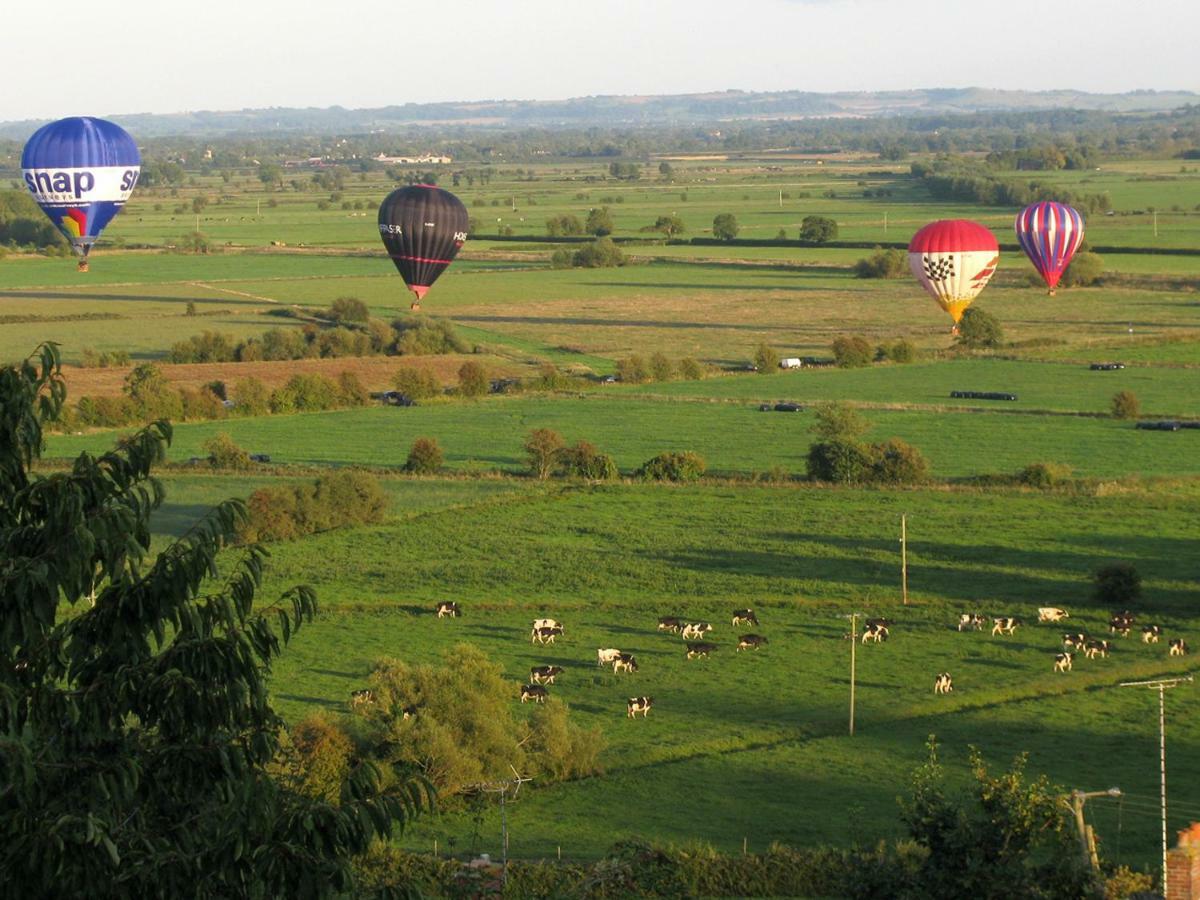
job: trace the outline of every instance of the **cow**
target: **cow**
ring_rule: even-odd
[[[1169,656],[1183,656],[1187,654],[1189,648],[1185,640],[1181,638],[1169,639]]]
[[[412,705],[402,708],[402,720],[407,721],[416,716],[419,707]]]
[[[1128,637],[1134,623],[1134,616],[1127,611],[1120,613],[1114,613],[1110,618],[1110,633],[1118,633],[1123,637]]]
[[[952,677],[947,671],[939,674],[935,677],[934,694],[946,694],[953,691]]]
[[[1054,671],[1059,672],[1066,672],[1072,669],[1073,654],[1069,652],[1063,652],[1055,655]]]
[[[629,698],[627,704],[627,716],[634,719],[639,711],[645,719],[653,704],[653,698],[648,696],[643,696]]]
[[[706,657],[712,652],[718,649],[717,645],[709,643],[694,643],[690,642],[686,644],[687,650],[686,656],[689,660],[697,658]]]
[[[993,619],[993,628],[991,633],[994,637],[999,634],[1005,634],[1012,635],[1017,627],[1022,624],[1022,620],[1016,617],[997,617]]]
[[[745,649],[752,649],[756,650],[763,645],[767,644],[769,640],[765,637],[757,634],[747,634],[739,636],[736,652]]]
[[[522,704],[530,700],[537,703],[543,703],[548,695],[547,689],[541,685],[533,684],[529,684],[521,686],[520,699]]]
[[[536,632],[542,628],[556,628],[560,629],[560,633],[563,628],[562,624],[551,618],[540,618],[533,621],[532,626],[532,632]]]
[[[1159,643],[1162,633],[1161,626],[1155,625],[1145,625],[1141,630],[1143,643]]]
[[[685,640],[689,638],[702,638],[708,632],[712,630],[711,624],[703,621],[698,623],[690,623],[683,625],[680,634]]]
[[[1069,613],[1062,609],[1050,607],[1038,608],[1038,623],[1048,622],[1055,623],[1069,617]]]
[[[437,618],[450,617],[460,617],[461,613],[460,609],[455,601],[439,601],[436,606],[436,612]]]
[[[1083,647],[1085,655],[1090,659],[1094,659],[1098,655],[1103,658],[1106,658],[1111,649],[1111,643],[1107,640],[1092,639],[1087,641]]]
[[[537,684],[547,683],[554,684],[556,677],[564,672],[564,667],[553,665],[544,665],[532,667],[530,671],[530,682]]]
[[[889,635],[889,631],[886,625],[868,625],[864,630],[861,641],[864,644],[870,641],[877,643],[888,639]]]
[[[757,627],[760,623],[752,609],[742,609],[733,611],[732,624],[735,627],[741,624],[751,624]]]
[[[1062,642],[1065,648],[1070,649],[1077,649],[1084,646],[1089,640],[1088,636],[1084,633],[1064,633],[1062,636]]]
[[[659,617],[657,627],[659,631],[669,631],[677,633],[681,630],[683,624],[678,617],[670,616]]]
[[[620,650],[616,648],[602,648],[597,650],[597,665],[600,666],[610,665],[619,658],[622,654]]]
[[[353,708],[373,704],[375,700],[374,692],[370,689],[365,688],[352,691],[350,698],[350,706]]]
[[[563,631],[561,627],[545,627],[534,630],[531,640],[531,642],[535,641],[540,644],[553,644],[556,637],[562,635]]]
[[[635,658],[632,654],[624,653],[620,653],[617,659],[614,660],[613,665],[614,674],[623,671],[633,673],[638,672],[638,665]]]
[[[959,620],[957,630],[961,632],[968,630],[972,630],[981,631],[986,622],[986,618],[983,614],[975,613],[961,613]]]
[[[866,627],[882,627],[886,629],[891,627],[894,623],[891,619],[884,617],[876,617],[872,618],[866,618],[865,623]]]

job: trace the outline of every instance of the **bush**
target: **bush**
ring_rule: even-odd
[[[425,437],[419,437],[414,442],[409,453],[404,467],[405,471],[416,474],[435,474],[441,469],[444,460],[443,453],[436,439]]]
[[[868,341],[863,337],[856,335],[843,335],[833,339],[832,350],[837,366],[843,368],[853,368],[869,366],[873,361],[874,353]]]
[[[300,791],[308,795],[332,804],[339,803],[342,786],[350,772],[350,764],[353,747],[351,739],[338,723],[334,722],[322,711],[310,715],[295,725],[290,732],[291,742],[297,753]]]
[[[919,350],[915,345],[906,339],[901,338],[889,345],[881,344],[876,350],[875,359],[881,361],[885,360],[900,364],[906,364],[916,361],[919,357]]]
[[[1000,346],[1003,341],[1003,330],[998,319],[980,308],[972,307],[965,310],[958,325],[957,345],[969,349],[992,348]]]
[[[235,404],[234,408],[239,415],[254,416],[264,415],[270,411],[270,395],[265,384],[258,379],[251,376],[238,381],[234,383],[232,398]]]
[[[871,425],[854,407],[843,401],[824,401],[813,406],[814,422],[810,430],[822,441],[857,442],[858,438],[869,430]]]
[[[410,367],[406,366],[398,371],[392,383],[395,389],[413,399],[426,399],[442,395],[442,385],[433,371],[424,368]]]
[[[375,523],[383,519],[387,506],[387,496],[377,478],[365,472],[343,471],[319,477],[314,482],[275,486],[254,491],[247,502],[247,518],[238,529],[238,538],[244,543],[294,539],[311,533],[348,525]]]
[[[858,260],[854,267],[855,277],[867,279],[896,279],[904,277],[909,274],[909,267],[906,254],[898,249],[886,249],[876,248],[873,254],[869,257]]]
[[[1064,272],[1060,281],[1060,286],[1067,287],[1091,286],[1101,282],[1103,275],[1103,260],[1099,255],[1089,252],[1077,252]]]
[[[619,247],[608,237],[601,238],[583,247],[574,253],[572,260],[574,266],[591,268],[602,267],[617,267],[625,265],[625,258]]]
[[[550,262],[551,267],[555,269],[566,269],[572,267],[574,255],[572,251],[566,248],[560,247],[555,250],[551,255]]]
[[[1049,488],[1069,478],[1071,474],[1071,468],[1065,464],[1050,462],[1038,462],[1026,466],[1017,474],[1017,481],[1023,485],[1038,488]]]
[[[293,376],[281,387],[270,394],[270,407],[272,412],[283,414],[298,412],[322,411],[336,408],[341,405],[339,386],[331,378],[318,374],[307,374],[302,373]]]
[[[1096,601],[1111,608],[1120,609],[1131,607],[1139,601],[1141,596],[1141,578],[1135,566],[1130,563],[1121,562],[1107,565],[1096,570],[1093,575],[1093,596]]]
[[[838,238],[838,226],[835,220],[825,217],[812,215],[806,217],[802,220],[799,238],[804,241],[821,243]]]
[[[346,407],[358,407],[365,406],[370,400],[370,394],[354,372],[344,371],[338,375],[337,382],[338,405]]]
[[[340,323],[366,323],[370,317],[369,310],[366,304],[358,298],[351,296],[343,296],[334,300],[324,317]]]
[[[462,396],[475,398],[486,394],[490,388],[490,384],[483,366],[476,361],[467,361],[458,369],[459,392]]]
[[[436,355],[468,352],[469,347],[457,334],[452,324],[445,320],[417,317],[400,319],[393,322],[393,327],[397,333],[396,348],[400,355]]]
[[[651,357],[649,363],[650,372],[653,380],[656,382],[666,382],[672,380],[675,374],[675,369],[669,359],[660,351],[656,351]]]
[[[599,757],[604,747],[603,735],[598,727],[586,731],[570,723],[568,706],[558,698],[551,697],[543,704],[537,705],[529,721],[530,736],[527,746],[540,771],[552,781],[561,781],[600,773]]]
[[[879,483],[893,485],[918,484],[929,480],[929,463],[920,450],[900,439],[893,437],[880,444],[872,445],[869,452],[873,459],[871,467],[870,480]]]
[[[712,233],[715,238],[726,241],[732,241],[737,235],[740,229],[739,223],[733,214],[723,213],[718,215],[713,219],[712,229]]]
[[[172,363],[194,363],[227,362],[234,360],[236,348],[232,336],[211,331],[204,332],[172,345],[166,360]]]
[[[771,346],[764,342],[759,344],[755,351],[753,362],[759,374],[773,374],[778,370],[780,359],[778,352],[774,350]]]
[[[870,477],[874,461],[868,447],[855,441],[847,440],[830,440],[811,444],[807,458],[807,475],[810,480],[846,484],[860,483]]]
[[[124,391],[134,406],[136,416],[143,421],[181,418],[183,410],[180,395],[170,384],[157,366],[152,363],[142,363],[135,367],[124,379]]]
[[[565,448],[560,452],[559,461],[564,474],[590,480],[613,480],[619,477],[619,471],[612,456],[601,452],[590,442],[581,440],[572,447]]]
[[[617,360],[616,367],[616,377],[620,382],[638,384],[648,381],[650,376],[645,360],[640,355],[635,355]]]
[[[692,482],[698,480],[706,471],[706,464],[703,458],[694,452],[687,451],[683,452],[664,452],[645,462],[636,472],[636,477],[646,481]]]
[[[565,444],[561,434],[550,429],[536,429],[529,434],[523,448],[526,453],[530,470],[538,478],[544,480],[551,474],[557,465]]]
[[[182,388],[179,392],[182,405],[182,417],[186,420],[213,420],[227,417],[228,411],[221,399],[208,386],[198,389]]]
[[[1111,411],[1114,418],[1127,420],[1136,419],[1140,416],[1140,401],[1134,393],[1127,390],[1123,390],[1114,395],[1111,402]]]

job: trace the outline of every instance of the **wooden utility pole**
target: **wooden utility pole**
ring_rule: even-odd
[[[1100,867],[1093,828],[1085,823],[1084,814],[1084,805],[1087,799],[1099,797],[1110,797],[1117,798],[1122,795],[1121,789],[1113,787],[1106,791],[1086,792],[1076,790],[1070,795],[1071,805],[1074,816],[1084,858],[1089,864],[1094,872],[1099,873]]]
[[[851,644],[850,679],[849,735],[853,736],[855,732],[855,699],[856,677],[856,646],[858,642],[857,629],[857,618],[862,614],[855,612],[842,617],[851,619],[851,630],[849,637]]]
[[[900,540],[901,544],[902,562],[901,574],[902,578],[902,594],[903,604],[908,606],[907,573],[907,554],[906,531],[906,514],[902,514],[901,525],[901,536]]]
[[[883,231],[886,236],[888,229],[888,213],[885,211],[883,215]]]

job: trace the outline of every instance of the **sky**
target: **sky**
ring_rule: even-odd
[[[1200,2],[1193,0],[1006,0],[1002,3],[919,0],[459,0],[449,3],[361,0],[314,3],[279,0],[207,0],[192,5],[152,0],[59,0],[10,21],[0,34],[0,121],[87,114],[110,115],[272,107],[374,107],[408,102],[555,99],[585,96],[690,93],[733,89],[841,91],[970,86],[1038,90],[1069,88],[1097,92],[1178,89],[1200,91],[1200,67],[1195,60],[1195,35],[1200,32]]]

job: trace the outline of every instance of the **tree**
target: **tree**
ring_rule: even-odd
[[[736,238],[740,228],[739,224],[735,216],[729,213],[722,213],[714,217],[712,228],[713,237],[726,241],[731,241]]]
[[[836,221],[830,218],[812,215],[806,217],[802,220],[799,238],[803,241],[822,243],[835,239],[838,234],[838,226]]]
[[[565,447],[565,443],[560,433],[549,429],[536,429],[529,434],[524,446],[530,469],[537,478],[544,480],[551,474],[558,463],[560,455]]]
[[[660,351],[656,351],[650,358],[649,363],[650,373],[653,380],[657,382],[666,382],[672,380],[675,374],[675,368],[667,357]]]
[[[658,168],[660,178],[667,181],[672,181],[674,176],[674,170],[668,161],[661,161]]]
[[[619,267],[625,264],[624,255],[618,246],[609,237],[602,237],[597,240],[584,246],[572,255],[572,264],[577,267]]]
[[[968,349],[991,348],[999,347],[1003,341],[1003,329],[998,319],[981,308],[971,307],[965,311],[958,325],[957,345]]]
[[[574,446],[566,448],[561,452],[560,463],[565,474],[590,480],[613,480],[619,476],[619,471],[611,455],[601,452],[591,442],[580,440]]]
[[[481,396],[488,392],[490,385],[485,369],[481,364],[472,360],[468,360],[461,365],[458,371],[459,391],[462,396],[474,398]]]
[[[263,184],[269,190],[282,185],[283,171],[279,165],[272,163],[263,163],[259,165],[258,173],[258,177]]]
[[[442,395],[442,385],[436,374],[429,369],[412,367],[404,367],[397,372],[393,382],[394,388],[412,399],[427,399]]]
[[[853,406],[841,401],[827,401],[814,405],[814,422],[811,428],[812,432],[822,441],[844,441],[855,442],[870,429],[871,425]]]
[[[686,226],[682,218],[676,215],[664,215],[656,218],[655,222],[643,231],[654,231],[662,233],[669,239],[678,234],[686,231]]]
[[[124,378],[124,392],[134,404],[143,421],[158,419],[179,418],[182,414],[182,405],[179,395],[166,378],[159,367],[152,363],[140,363]]]
[[[369,310],[366,304],[358,298],[351,296],[343,296],[334,300],[329,309],[328,317],[338,323],[366,323],[370,318]]]
[[[871,256],[858,260],[854,267],[856,277],[867,279],[896,279],[904,277],[909,274],[909,266],[906,254],[898,249],[890,248],[885,250],[877,247]]]
[[[611,234],[614,229],[613,221],[609,210],[606,206],[591,209],[587,217],[584,229],[586,233],[601,237]]]
[[[691,357],[687,357],[679,361],[678,368],[680,377],[685,380],[699,380],[704,377],[704,369],[698,361]]]
[[[863,337],[856,335],[843,335],[834,339],[832,343],[832,350],[837,366],[843,368],[867,367],[873,362],[874,352],[869,342]]]
[[[1094,587],[1093,596],[1098,603],[1117,609],[1123,609],[1136,604],[1141,599],[1141,578],[1135,566],[1125,561],[1102,566],[1095,571],[1092,578]]]
[[[375,766],[357,765],[339,789],[339,806],[317,801],[271,773],[286,724],[272,708],[263,675],[295,630],[313,619],[318,603],[310,587],[294,587],[264,611],[253,609],[265,558],[260,547],[222,553],[246,512],[239,500],[220,503],[183,538],[150,554],[150,517],[165,495],[151,471],[171,441],[170,424],[158,421],[99,457],[81,453],[70,470],[34,476],[29,468],[41,454],[43,422],[56,418],[66,397],[56,352],[45,346],[34,359],[0,370],[0,597],[0,735],[0,872],[24,897],[333,896],[354,891],[351,857],[390,834],[423,804],[422,793],[407,780],[385,795]],[[254,852],[263,847],[286,848],[286,865],[276,852]],[[79,603],[97,586],[93,607]]]
[[[1140,400],[1132,391],[1122,390],[1113,396],[1111,402],[1111,411],[1114,418],[1128,420],[1137,419],[1140,415]]]
[[[227,432],[220,432],[203,443],[203,448],[209,453],[209,461],[214,468],[239,470],[250,468],[251,462],[249,453],[238,445]]]
[[[754,364],[759,374],[772,374],[778,370],[780,359],[778,352],[768,344],[764,342],[757,346],[754,356]]]
[[[809,480],[846,484],[853,484],[867,480],[870,473],[873,461],[868,447],[854,440],[835,439],[814,443],[810,447],[806,463],[807,473]]]
[[[616,363],[616,378],[622,383],[640,384],[650,379],[650,373],[643,357],[636,354],[629,357],[618,359]]]
[[[435,438],[419,437],[414,441],[407,458],[404,468],[407,472],[418,474],[435,474],[441,469],[444,459],[443,453],[440,446]]]
[[[1092,286],[1100,282],[1103,276],[1103,260],[1098,254],[1087,252],[1078,252],[1073,258],[1064,272],[1059,284],[1064,287]]]

